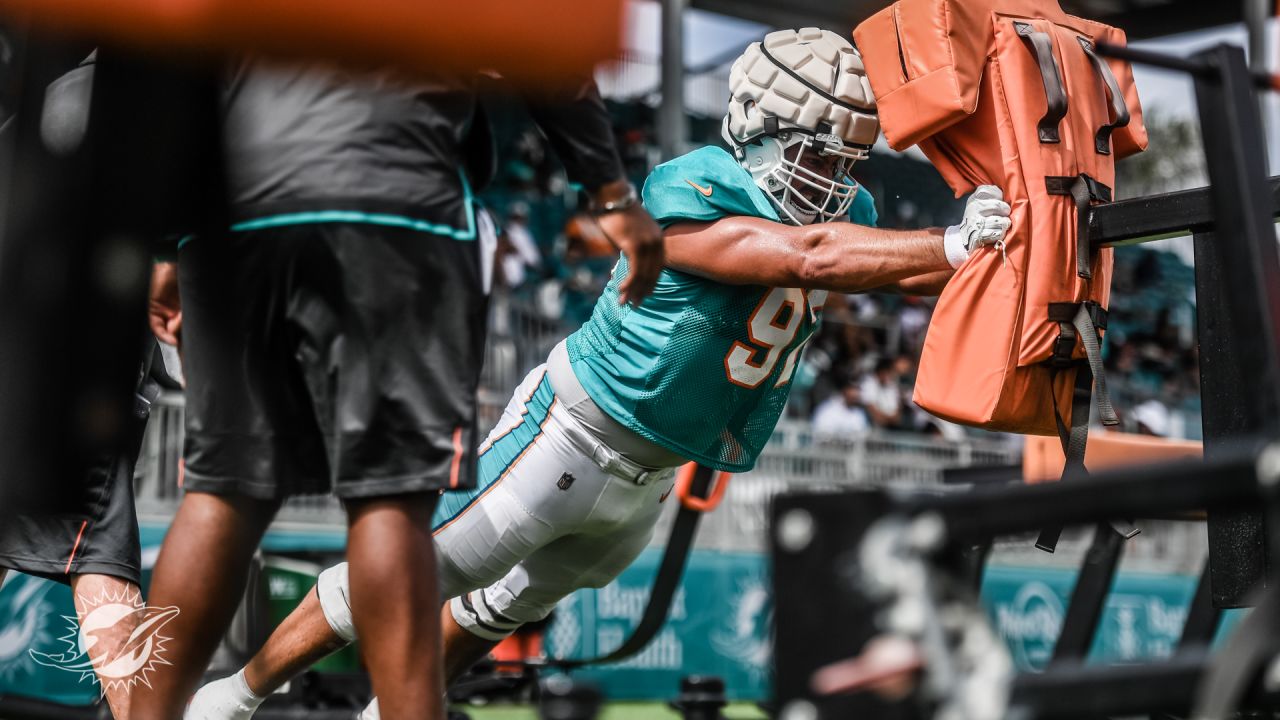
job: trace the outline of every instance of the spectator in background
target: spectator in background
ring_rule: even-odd
[[[905,353],[899,353],[893,361],[893,372],[896,377],[904,395],[911,394],[915,379],[916,365],[916,359],[911,354]]]
[[[525,202],[516,202],[511,205],[507,212],[507,218],[499,238],[496,267],[500,267],[503,283],[507,288],[514,289],[524,284],[530,272],[539,272],[542,265],[542,259],[533,236],[528,227],[529,207]]]
[[[931,315],[931,309],[922,298],[911,296],[903,297],[903,304],[899,310],[898,320],[902,343],[904,348],[909,350],[918,356],[921,352]]]
[[[567,222],[564,229],[560,271],[562,316],[570,328],[576,329],[589,319],[600,294],[609,280],[612,267],[617,261],[617,251],[587,213],[577,213]]]
[[[864,377],[860,385],[860,392],[871,420],[875,427],[893,429],[901,427],[903,415],[903,405],[896,360],[891,358],[880,358],[876,363],[872,373]]]
[[[860,384],[851,376],[843,383],[840,392],[832,395],[817,406],[812,419],[812,431],[817,440],[835,440],[855,438],[866,435],[872,429],[867,411],[864,407]]]
[[[1152,436],[1165,437],[1169,435],[1171,420],[1169,409],[1160,400],[1152,399],[1137,405],[1130,413],[1130,417],[1136,426],[1135,431],[1139,434]]]

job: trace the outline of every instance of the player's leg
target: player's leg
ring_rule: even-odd
[[[476,243],[404,229],[352,224],[326,226],[315,236],[306,260],[294,321],[306,338],[300,351],[316,353],[317,361],[303,360],[312,397],[330,446],[335,491],[348,510],[349,603],[372,683],[390,718],[443,717],[436,567],[431,538],[431,517],[441,491],[475,486],[476,430],[475,394],[483,354],[486,310]],[[328,337],[327,326],[337,326],[336,342],[313,342]],[[327,273],[336,271],[339,284],[327,281]]]
[[[329,624],[323,611],[317,587],[308,592],[298,606],[273,632],[269,640],[244,668],[244,678],[249,689],[256,695],[264,697],[273,692],[289,680],[323,658],[347,645],[353,639],[340,636]],[[346,564],[340,566],[345,575]]]
[[[92,647],[88,650],[100,683],[115,720],[129,720],[131,691],[135,679],[131,676],[117,677],[102,660],[117,657],[119,651],[124,649],[141,620],[139,614],[125,614],[109,626],[94,628]],[[95,574],[76,574],[70,580],[77,617],[82,626],[88,613],[107,599],[140,608],[144,606],[138,585],[127,580],[109,575]]]
[[[486,443],[480,461],[482,484],[472,495],[446,494],[435,536],[443,583],[453,597],[441,610],[445,686],[456,680],[503,639],[525,623],[544,619],[564,595],[579,587],[605,583],[628,565],[647,543],[659,512],[659,499],[666,486],[661,481],[645,488],[607,474],[598,464],[591,441],[557,404],[549,383],[538,368],[525,380]],[[358,718],[362,720],[379,720],[379,701],[375,700]],[[606,533],[588,537],[572,534],[583,527]],[[530,566],[539,577],[530,577]]]
[[[544,620],[562,599],[577,589],[588,587],[603,587],[629,566],[648,544],[659,513],[636,506],[633,516],[616,521],[611,532],[603,535],[576,534],[561,538],[534,552],[497,583],[454,598],[446,606],[443,613],[446,683],[454,682],[522,624]],[[652,500],[657,506],[658,494],[638,489],[629,494]],[[612,493],[605,491],[600,500],[607,501]],[[611,478],[611,483],[627,483],[617,478]]]
[[[635,484],[625,483],[623,495],[610,495],[607,503],[600,502],[612,478],[597,465],[590,441],[557,404],[555,395],[541,367],[537,368],[518,386],[502,417],[481,447],[479,484],[473,491],[445,493],[434,517],[442,597],[452,597],[494,583],[508,573],[512,567],[561,534],[574,532],[590,519],[602,527],[621,518],[650,520],[636,508],[649,508],[656,518],[658,495],[639,502],[632,496],[660,494],[667,487],[656,481],[647,491],[629,490]],[[316,585],[316,601],[296,610],[294,616],[275,632],[247,669],[245,677],[256,695],[266,695],[291,676],[291,668],[302,664],[309,653],[321,652],[326,645],[353,640],[356,634],[350,603],[347,563],[323,571]],[[242,703],[245,690],[233,677],[214,684],[227,700],[218,706],[228,707]],[[202,691],[192,703],[192,711],[213,705],[211,696]],[[238,715],[211,712],[193,717],[230,720]],[[288,630],[295,627],[304,629],[300,638]]]
[[[116,662],[122,651],[140,652],[139,643],[129,644],[131,632],[147,619],[149,628],[158,633],[165,625],[165,617],[144,616],[139,586],[141,571],[139,532],[133,494],[133,470],[145,427],[145,407],[140,402],[118,452],[93,462],[82,479],[60,496],[60,508],[48,514],[6,517],[0,528],[0,582],[6,567],[71,585],[80,626],[85,629],[84,652],[96,673],[115,718],[126,720],[130,715],[130,687],[154,672],[147,664],[138,669],[127,663]],[[119,607],[108,607],[85,623],[96,607],[126,605],[139,612],[121,612]]]
[[[534,550],[497,583],[453,598],[444,610],[448,620],[444,629],[446,680],[451,683],[521,625],[545,619],[560,600],[578,588],[604,586],[625,569],[649,543],[670,483],[670,473],[660,473],[640,484],[636,482],[637,473],[610,474],[597,464],[604,455],[597,444],[589,466],[577,465],[577,477],[567,492],[585,479],[583,490],[589,489],[594,502],[574,523],[577,532],[568,533]],[[589,447],[593,440],[580,435],[578,439]],[[550,507],[544,513],[554,514]]]
[[[166,537],[153,573],[148,603],[152,607],[176,608],[178,613],[168,624],[167,659],[171,665],[152,675],[149,688],[138,686],[133,701],[134,717],[144,720],[172,720],[181,714],[240,603],[247,578],[246,569],[279,503],[234,495],[224,496],[200,492],[187,492]]]
[[[463,628],[453,616],[451,601],[443,606],[441,612],[442,638],[446,685],[452,684],[477,662],[487,656],[501,641],[477,635]]]
[[[438,495],[418,494],[400,498],[382,498],[346,502],[349,516],[348,548],[350,595],[354,623],[364,651],[364,658],[372,680],[372,688],[390,718],[443,718],[443,678],[438,664],[423,661],[440,655],[439,625],[434,613],[427,610],[436,606],[439,596],[436,582],[435,561],[430,531],[430,520]]]
[[[318,583],[273,632],[266,643],[242,670],[235,674],[206,684],[195,694],[187,708],[184,720],[248,720],[267,697],[290,679],[327,655],[347,645],[354,637],[354,628],[341,635],[331,628],[322,607]],[[346,562],[325,571],[322,577],[341,571],[344,579],[325,583],[328,587],[346,589]],[[345,597],[328,602],[347,602]],[[344,614],[350,618],[349,610]]]
[[[440,502],[430,526],[441,529],[436,543],[455,550],[446,553],[438,567],[441,599],[490,584],[505,575],[512,566],[540,544],[550,539],[549,524],[536,521],[523,509],[533,501],[512,495],[512,488],[521,485],[514,478],[502,487],[489,488],[509,468],[517,477],[523,467],[537,467],[543,462],[564,462],[540,455],[545,448],[571,449],[562,442],[536,442],[554,399],[541,367],[530,373],[516,390],[499,423],[482,446],[478,487],[471,490],[447,493]],[[315,588],[270,637],[241,674],[210,683],[194,697],[187,715],[193,720],[235,720],[244,718],[267,696],[321,656],[356,639],[356,630],[350,602],[349,564],[344,562],[321,572]],[[463,548],[491,548],[486,552],[467,552]],[[543,473],[561,472],[564,468],[547,467]],[[440,607],[439,597],[431,607]]]

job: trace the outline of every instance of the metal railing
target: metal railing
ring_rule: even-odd
[[[928,486],[940,484],[944,468],[983,465],[1017,463],[1021,450],[1006,443],[982,440],[956,442],[910,434],[876,434],[839,443],[814,439],[807,422],[782,422],[759,459],[755,469],[734,479],[725,500],[726,508],[706,518],[699,546],[729,549],[762,549],[769,502],[778,492],[801,487],[820,491],[853,486]],[[184,400],[179,393],[161,395],[154,404],[136,475],[138,505],[141,514],[154,517],[172,514],[181,496],[179,461],[182,453]],[[281,511],[281,520],[326,525],[344,525],[345,519],[337,499],[325,495],[290,499]],[[480,399],[481,418],[496,421],[506,401],[506,393],[485,392]],[[661,528],[655,536],[660,543],[665,536]]]
[[[977,438],[955,441],[909,433],[877,432],[864,437],[834,440],[814,436],[809,422],[782,421],[752,471],[733,477],[720,508],[703,519],[696,545],[703,549],[765,551],[771,499],[785,491],[821,492],[853,487],[914,488],[942,486],[944,469],[985,465],[1006,465],[1020,462],[1021,447],[998,439]],[[655,534],[655,542],[662,542],[673,514],[668,512]]]
[[[815,438],[808,423],[788,420],[780,424],[752,471],[733,477],[720,509],[703,518],[696,546],[705,550],[760,551],[766,550],[770,502],[783,491],[829,491],[852,487],[924,488],[940,486],[944,470],[951,468],[1015,464],[1021,460],[1021,447],[1001,440],[976,438],[958,442],[907,433],[879,433],[838,442]],[[136,472],[136,494],[140,516],[163,521],[173,514],[181,497],[179,461],[183,447],[183,395],[169,392],[155,401]],[[1207,548],[1203,523],[1142,522],[1143,534],[1129,543],[1124,562],[1143,570],[1196,573]],[[1034,549],[1031,538],[1011,538],[999,543],[993,556],[997,563],[1064,566],[1077,566],[1088,543],[1088,529],[1069,530],[1053,556]],[[312,496],[290,499],[281,510],[279,521],[329,528],[345,527],[345,515],[335,497]],[[496,418],[505,403],[506,394],[493,394],[480,400],[481,415]],[[654,545],[665,544],[676,503],[671,503],[654,533]]]

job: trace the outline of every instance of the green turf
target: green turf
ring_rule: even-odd
[[[663,703],[650,703],[632,702],[607,704],[600,716],[600,720],[678,720],[680,715]],[[460,705],[454,707],[468,713],[473,720],[536,720],[536,711],[531,705],[496,705],[480,707],[468,705]],[[767,717],[756,705],[749,703],[732,703],[725,710],[723,715],[730,720],[763,720]]]

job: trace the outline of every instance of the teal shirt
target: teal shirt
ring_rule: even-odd
[[[801,351],[818,326],[827,292],[724,284],[665,268],[653,292],[640,307],[619,304],[618,284],[627,276],[626,260],[620,259],[589,321],[566,341],[574,373],[597,405],[632,431],[687,458],[720,470],[740,472],[751,470],[782,413]],[[719,147],[705,147],[656,167],[645,183],[642,196],[646,208],[664,228],[681,221],[706,222],[729,216],[755,216],[778,222],[779,217],[771,202],[732,156]],[[850,217],[861,224],[875,224],[874,203],[864,188],[859,187]]]

